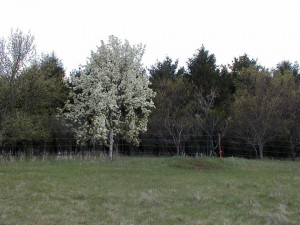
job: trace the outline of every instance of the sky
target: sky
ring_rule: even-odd
[[[85,64],[91,52],[96,50],[102,40],[107,43],[109,35],[114,35],[123,40],[127,39],[132,45],[141,43],[146,45],[146,51],[143,60],[144,66],[148,68],[158,60],[163,61],[167,55],[174,60],[178,58],[180,66],[186,66],[186,62],[191,58],[202,45],[211,53],[215,54],[218,65],[231,63],[234,58],[246,53],[251,57],[258,60],[260,64],[269,68],[275,67],[281,60],[300,61],[300,21],[299,4],[294,0],[251,0],[183,0],[74,0],[6,0],[1,3],[0,24],[0,37],[7,38],[12,29],[20,29],[27,34],[29,30],[34,37],[38,53],[51,53],[53,50],[62,61],[68,73],[79,66]]]

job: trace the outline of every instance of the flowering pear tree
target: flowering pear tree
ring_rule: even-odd
[[[65,110],[65,117],[77,127],[76,131],[79,142],[85,141],[88,139],[95,141],[102,141],[109,145],[109,156],[112,160],[114,137],[118,134],[127,140],[138,144],[138,136],[140,132],[145,132],[147,128],[148,117],[154,105],[152,100],[155,94],[148,86],[149,84],[148,78],[141,62],[144,51],[144,46],[140,44],[131,46],[126,39],[124,43],[114,36],[110,36],[107,45],[102,41],[101,46],[97,48],[97,51],[93,52],[79,75],[72,80],[71,100],[66,103]]]

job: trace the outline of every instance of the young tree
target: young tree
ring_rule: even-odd
[[[277,70],[275,70],[273,75],[274,77],[274,90],[279,93],[282,99],[282,103],[281,104],[283,112],[283,119],[285,123],[285,129],[281,129],[283,134],[287,139],[290,145],[290,155],[294,160],[297,156],[297,146],[299,142],[300,138],[300,107],[299,109],[300,101],[300,88],[298,80],[299,74],[295,68],[299,66],[292,66],[288,61],[284,61],[279,64]]]
[[[284,127],[283,113],[281,92],[278,91],[275,87],[274,81],[269,71],[255,67],[251,67],[242,70],[237,79],[237,93],[235,101],[233,105],[233,116],[234,120],[233,123],[235,132],[250,143],[254,148],[257,154],[257,146],[258,148],[258,153],[260,158],[264,158],[264,146],[267,142],[272,140],[277,135],[279,135]]]
[[[102,41],[101,46],[97,48],[97,52],[92,52],[90,57],[86,65],[79,76],[73,80],[71,96],[71,100],[66,103],[65,110],[65,117],[77,125],[77,133],[79,141],[84,141],[91,139],[93,142],[102,140],[106,143],[109,142],[109,156],[112,160],[114,137],[118,134],[122,135],[126,140],[138,143],[138,136],[140,132],[146,131],[147,127],[147,120],[151,110],[154,106],[152,99],[155,95],[153,91],[148,87],[149,83],[148,78],[141,62],[144,51],[144,47],[142,44],[131,46],[127,40],[124,43],[115,36],[110,36],[107,45]]]
[[[21,31],[17,29],[16,32],[12,30],[10,35],[7,40],[3,38],[0,39],[0,78],[1,86],[5,84],[5,88],[1,91],[2,99],[0,112],[2,117],[6,118],[6,115],[10,114],[12,109],[15,103],[16,95],[15,97],[16,92],[14,82],[15,84],[16,79],[26,67],[28,67],[30,62],[34,60],[35,51],[34,38],[30,33],[25,34]]]
[[[20,30],[17,29],[16,31],[11,30],[11,34],[8,40],[0,39],[0,76],[6,76],[11,82],[21,73],[23,69],[27,67],[30,62],[34,59],[35,52],[34,37],[29,33],[25,34]]]
[[[188,80],[182,77],[175,79],[161,80],[158,89],[157,94],[154,100],[156,107],[153,113],[152,118],[151,124],[153,132],[160,136],[163,140],[165,142],[173,144],[176,148],[176,154],[179,155],[183,153],[182,144],[186,135],[191,128],[193,124],[193,117],[191,112],[193,107],[194,107],[193,90]]]
[[[185,71],[183,67],[179,68],[178,65],[178,60],[173,61],[170,57],[166,57],[163,61],[158,61],[149,68],[151,86],[156,93],[154,101],[156,107],[149,118],[149,127],[146,139],[152,143],[147,145],[157,146],[161,146],[167,143],[176,146],[176,154],[180,154],[182,151],[182,142],[190,124],[187,112],[185,112],[185,107],[190,99],[188,95],[191,91],[191,86],[185,77]],[[162,150],[160,147],[159,152]]]
[[[29,33],[25,34],[21,31],[17,29],[16,31],[11,30],[11,35],[7,39],[1,38],[0,41],[0,105],[0,129],[3,137],[5,132],[3,131],[5,123],[13,113],[18,98],[16,80],[35,58],[35,52],[34,37]]]
[[[204,95],[202,90],[200,89],[196,95],[197,101],[197,105],[196,103],[197,108],[196,117],[197,125],[199,125],[202,131],[208,138],[209,142],[208,144],[210,152],[209,155],[216,155],[215,149],[218,147],[218,142],[216,141],[218,133],[222,134],[222,138],[225,135],[227,115],[224,111],[216,109],[215,106],[215,100],[217,97],[217,91],[213,90],[208,94]]]

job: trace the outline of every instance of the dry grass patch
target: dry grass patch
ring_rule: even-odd
[[[161,196],[157,190],[149,189],[150,190],[146,190],[141,193],[139,198],[137,203],[149,206],[153,206],[161,204]]]

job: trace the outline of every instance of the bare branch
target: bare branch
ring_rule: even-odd
[[[29,33],[25,34],[21,31],[17,29],[16,31],[11,30],[11,34],[7,41],[3,39],[0,40],[0,75],[8,77],[11,83],[15,79],[22,70],[28,66],[28,63],[32,62],[35,58],[35,53],[34,37]]]
[[[197,94],[196,95],[198,101],[202,110],[206,113],[213,107],[215,100],[217,96],[217,91],[212,89],[209,94],[205,95],[202,89],[199,89]]]

